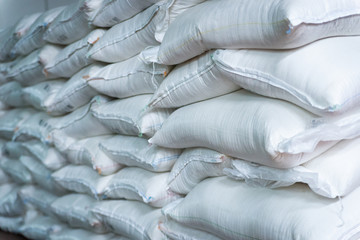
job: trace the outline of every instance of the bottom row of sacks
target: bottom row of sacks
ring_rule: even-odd
[[[292,186],[275,189],[250,186],[242,181],[238,181],[225,177],[215,177],[206,179],[199,184],[184,197],[174,201],[162,208],[154,208],[138,201],[124,200],[97,200],[87,195],[75,193],[58,197],[34,185],[19,186],[13,183],[6,183],[0,186],[0,225],[3,230],[19,233],[31,239],[67,239],[71,240],[96,239],[234,239],[357,239],[360,235],[360,210],[357,206],[360,199],[360,187],[343,198],[330,199],[317,195],[304,184],[296,184]],[[25,213],[16,217],[12,216],[16,211]]]

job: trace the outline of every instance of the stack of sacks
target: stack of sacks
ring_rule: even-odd
[[[82,84],[74,85],[71,78],[62,97],[57,102],[58,107],[49,107],[50,111],[61,114],[60,110],[71,111],[75,105],[93,92],[98,92],[113,98],[106,101],[96,100],[96,105],[89,108],[90,114],[108,130],[101,135],[84,138],[84,134],[92,134],[100,129],[100,127],[86,126],[83,121],[78,127],[67,130],[59,127],[59,122],[69,122],[58,120],[56,129],[50,134],[55,145],[67,158],[72,163],[52,174],[52,178],[63,187],[77,193],[65,196],[53,203],[52,207],[57,215],[65,214],[58,210],[70,205],[73,205],[67,212],[71,213],[76,208],[83,211],[77,211],[75,215],[82,216],[75,219],[74,213],[71,221],[67,221],[71,226],[92,229],[96,226],[102,226],[97,232],[109,231],[134,239],[162,239],[166,237],[158,230],[158,223],[162,215],[160,208],[175,200],[179,199],[180,195],[173,192],[167,188],[167,180],[169,172],[182,150],[155,147],[146,140],[154,134],[172,111],[167,109],[150,111],[146,109],[147,104],[165,77],[172,69],[168,66],[156,64],[146,64],[139,57],[139,53],[147,47],[159,44],[155,37],[155,28],[172,5],[162,2],[146,6],[108,30],[90,49],[86,57],[90,59],[105,62],[90,65],[91,69],[81,74]],[[129,6],[119,1],[113,1],[105,4],[103,10],[98,12],[115,10],[107,6],[111,4],[128,14]],[[92,213],[84,224],[88,208]],[[46,71],[51,73],[51,67],[45,66]],[[84,202],[88,203],[85,207]]]
[[[148,138],[152,137],[174,109],[149,110],[147,106],[154,93],[171,70],[172,66],[145,63],[139,54],[146,48],[159,45],[168,27],[178,15],[205,0],[137,1],[131,4],[123,1],[89,0],[80,0],[71,5],[39,13],[27,27],[7,49],[0,65],[0,98],[1,102],[0,135],[4,140],[0,165],[4,176],[4,194],[9,196],[3,200],[11,203],[15,212],[4,212],[1,227],[5,230],[20,233],[31,239],[167,239],[157,226],[162,217],[161,208],[182,197],[168,188],[167,181],[171,169],[183,150],[157,147],[148,143]],[[9,33],[2,33],[1,37],[7,38]],[[6,189],[14,189],[11,193]]]
[[[347,35],[358,35],[360,5],[355,1],[321,1],[314,4],[307,1],[282,1],[260,2],[230,1],[211,0],[194,7],[178,17],[169,27],[160,46],[145,50],[140,57],[150,62],[170,65],[177,64],[154,94],[148,105],[148,111],[177,108],[148,142],[161,147],[185,149],[173,168],[168,180],[169,188],[175,192],[189,195],[162,208],[165,221],[160,224],[161,231],[172,239],[349,239],[358,237],[360,218],[354,205],[359,199],[360,179],[357,172],[360,168],[357,159],[360,129],[360,114],[358,109],[360,86],[356,78],[359,74],[355,59],[360,37]],[[241,182],[226,178],[216,178],[199,183],[204,179],[225,174]],[[275,216],[274,211],[288,213]]]
[[[102,2],[98,0],[78,1],[76,6],[61,7],[37,14],[33,18],[26,17],[9,29],[8,33],[1,32],[1,52],[0,75],[1,84],[0,89],[1,112],[0,125],[1,148],[0,169],[1,181],[0,226],[3,230],[22,234],[30,239],[107,239],[121,239],[118,235],[112,234],[100,221],[91,221],[88,204],[84,209],[84,197],[80,196],[58,210],[57,204],[71,193],[57,182],[51,175],[69,166],[69,160],[55,147],[53,139],[60,138],[65,143],[74,142],[81,139],[110,133],[100,122],[91,115],[90,108],[110,100],[107,97],[95,96],[99,94],[87,85],[85,76],[104,66],[86,57],[87,52],[98,39],[105,33],[107,29],[97,29],[88,23],[93,14],[98,10]],[[85,24],[87,30],[85,34],[80,36],[78,29]],[[79,224],[70,217],[75,213],[76,219],[80,218],[84,224]],[[56,42],[51,39],[68,39]]]
[[[322,0],[315,4],[308,1],[273,0],[269,2],[236,0],[154,0],[129,2],[121,0],[80,0],[71,5],[23,18],[32,24],[25,24],[23,20],[0,34],[8,43],[0,45],[0,133],[1,140],[0,185],[2,196],[0,206],[0,227],[5,230],[20,233],[31,239],[288,239],[349,239],[358,235],[360,219],[355,204],[359,199],[360,178],[356,173],[359,168],[357,160],[360,125],[356,60],[356,51],[359,47],[360,6],[356,1]],[[273,211],[284,213],[274,217]]]

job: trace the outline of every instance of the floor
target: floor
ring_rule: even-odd
[[[12,234],[7,232],[0,231],[0,240],[26,240],[26,238],[22,237],[24,236]]]

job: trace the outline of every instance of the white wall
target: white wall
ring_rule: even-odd
[[[46,10],[46,9],[50,9],[56,7],[69,4],[78,0],[0,0],[0,29],[15,23],[23,16],[29,14],[37,12],[42,12]]]

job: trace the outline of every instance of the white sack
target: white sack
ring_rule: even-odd
[[[13,136],[13,141],[21,141],[38,140],[44,143],[50,142],[49,141],[49,136],[51,128],[51,125],[49,124],[51,120],[49,115],[44,112],[37,112],[20,123],[17,126]]]
[[[101,136],[93,137],[83,139],[79,141],[76,141],[68,146],[63,152],[70,163],[77,165],[86,165],[91,167],[95,170],[102,175],[108,175],[112,174],[116,172],[123,167],[123,165],[113,160],[103,152],[100,148],[99,144],[106,141],[113,136],[111,135],[105,135]]]
[[[97,12],[91,20],[91,23],[96,26],[105,27],[110,27],[128,19],[132,17],[155,3],[161,0],[148,0],[132,1],[132,2],[120,0],[104,0],[101,6]]]
[[[52,213],[50,209],[51,203],[55,201],[58,197],[58,196],[50,192],[33,185],[27,185],[22,187],[18,193],[21,199],[26,206],[30,205],[34,207],[38,210],[47,215],[51,215],[51,213]]]
[[[107,31],[104,35],[90,50],[88,54],[92,59],[105,62],[120,62],[136,55],[149,46],[159,45],[155,38],[155,31],[157,23],[163,18],[164,12],[160,9],[165,7],[165,3],[163,1],[148,8],[142,12],[129,19],[114,26]]]
[[[225,74],[226,78],[230,80],[244,88],[262,95],[286,100],[298,105],[316,114],[322,115],[337,114],[342,114],[358,106],[360,102],[359,93],[360,84],[358,80],[358,76],[360,72],[356,61],[358,57],[357,53],[360,49],[360,37],[338,37],[334,38],[330,38],[315,42],[304,47],[292,50],[283,51],[267,50],[219,50],[215,52],[213,59],[219,69]]]
[[[88,103],[97,93],[94,89],[90,87],[87,81],[88,77],[98,70],[104,66],[100,64],[93,64],[84,68],[72,76],[62,87],[57,93],[55,97],[51,96],[45,100],[44,104],[48,112],[54,115],[61,115],[73,111],[78,108]]]
[[[18,233],[20,227],[23,225],[24,219],[22,216],[16,217],[6,217],[0,216],[0,229],[4,231],[14,233]]]
[[[88,65],[94,62],[94,61],[86,56],[86,54],[91,47],[99,40],[106,31],[107,30],[101,29],[96,29],[91,32],[85,37],[67,46],[61,50],[59,54],[48,63],[46,65],[44,69],[44,73],[49,73],[56,76],[66,77],[69,78],[77,72]]]
[[[21,225],[20,230],[21,234],[27,238],[31,239],[42,240],[46,240],[49,235],[55,232],[61,231],[61,229],[65,227],[65,225],[54,218],[46,216],[39,216],[33,220],[26,223],[22,226]]]
[[[10,81],[9,77],[8,79],[8,74],[12,66],[13,66],[22,58],[16,58],[15,60],[8,62],[0,62],[0,84],[2,85]]]
[[[48,239],[51,240],[111,240],[109,239],[118,240],[126,240],[125,238],[119,237],[121,236],[114,238],[114,234],[108,233],[110,234],[95,234],[92,232],[83,229],[63,228],[62,231],[55,233],[51,234]]]
[[[10,53],[12,48],[16,43],[18,39],[16,35],[13,33],[14,25],[6,27],[3,31],[0,32],[0,60],[1,62],[5,61],[9,61],[13,59],[16,56],[12,56],[11,58]]]
[[[61,195],[65,193],[66,192],[64,188],[63,188],[58,184],[51,178],[52,171],[51,171],[45,167],[42,163],[36,160],[35,158],[27,156],[22,156],[21,158],[20,156],[20,161],[28,170],[31,173],[34,184],[35,183],[41,187],[57,195]]]
[[[96,199],[100,199],[104,192],[104,190],[108,185],[110,181],[114,175],[105,176],[101,176],[96,172],[92,169],[87,166],[68,165],[57,171],[52,174],[52,178],[60,185],[66,189],[79,193],[85,193],[91,196]]]
[[[175,162],[181,154],[182,149],[171,149],[158,147],[158,146],[149,144],[146,139],[137,137],[129,136],[117,135],[112,137],[101,142],[99,146],[102,151],[108,156],[115,161],[119,163],[127,166],[138,167],[151,171],[156,172],[161,172],[170,171]]]
[[[57,141],[56,146],[60,146],[60,150],[62,145],[66,145],[77,139],[82,139],[102,135],[110,134],[112,132],[104,126],[91,114],[91,109],[105,103],[110,99],[100,96],[96,96],[86,105],[79,108],[67,115],[53,119],[50,123],[52,131],[50,134],[51,141]]]
[[[249,184],[257,186],[264,186],[274,188],[289,186],[299,182],[306,183],[316,193],[325,197],[334,198],[347,195],[360,186],[360,178],[358,171],[360,168],[360,162],[358,158],[360,155],[360,138],[349,140],[343,140],[324,153],[313,159],[299,166],[289,169],[278,169],[264,166],[239,160],[234,160],[232,164],[232,168],[224,170],[228,176],[238,179],[244,180]]]
[[[11,178],[14,181],[21,184],[29,184],[33,182],[34,180],[32,175],[30,171],[17,159],[12,159],[2,156],[2,158],[0,162],[0,166]]]
[[[37,83],[41,82],[47,79],[54,78],[51,74],[45,75],[43,71],[44,66],[49,62],[61,51],[61,47],[54,45],[46,45],[39,49],[34,51],[22,59],[13,66],[9,72],[8,77],[20,83],[21,85],[26,86],[33,85]]]
[[[280,240],[297,239],[356,239],[359,229],[360,211],[357,207],[360,196],[360,188],[341,200],[324,198],[315,194],[304,185],[295,185],[291,187],[280,189],[254,188],[243,182],[234,181],[224,177],[206,179],[201,183],[182,200],[168,205],[163,211],[165,216],[189,227],[209,232],[223,239],[276,239]]]
[[[180,63],[199,55],[209,49],[224,48],[237,48],[286,49],[299,47],[323,38],[335,36],[359,34],[360,16],[360,3],[355,0],[346,1],[338,0],[320,0],[315,3],[310,0],[293,1],[289,0],[273,0],[265,2],[261,0],[250,1],[242,0],[211,0],[198,5],[181,14],[169,27],[162,42],[158,56],[158,62],[171,65]]]
[[[22,108],[16,108],[18,109],[13,109],[6,112],[0,119],[0,136],[8,140],[11,140],[15,131],[16,131],[16,127],[36,112],[35,110],[29,108],[25,108],[21,109]]]
[[[360,133],[359,111],[338,119],[329,119],[321,118],[290,103],[280,100],[267,98],[242,90],[236,92],[181,108],[174,112],[164,123],[161,129],[149,141],[160,146],[172,148],[203,147],[210,148],[230,156],[265,165],[278,168],[290,168],[301,164],[317,156],[335,144],[339,140],[357,137]]]
[[[106,95],[118,98],[124,98],[137,95],[149,93],[154,93],[171,69],[169,66],[161,65],[155,63],[153,64],[147,64],[137,55],[124,61],[108,65],[89,76],[91,77],[87,80],[90,86],[97,90],[97,91]]]
[[[159,87],[148,104],[150,108],[174,108],[183,106],[192,103],[222,95],[240,89],[240,87],[231,81],[224,77],[223,73],[219,71],[213,60],[213,51],[210,51],[202,55],[191,60],[185,62],[175,67],[164,80]]]
[[[96,118],[112,132],[127,135],[131,135],[136,136],[144,134],[148,136],[153,136],[155,133],[161,126],[171,113],[173,109],[157,109],[149,111],[146,111],[147,104],[151,98],[152,94],[145,94],[123,99],[110,101],[110,102],[102,104],[92,108],[92,115]]]
[[[98,202],[91,208],[90,212],[109,229],[115,233],[129,238],[130,239],[148,240],[153,239],[164,239],[164,237],[158,228],[158,221],[161,216],[161,209],[155,209],[141,202],[124,200],[109,200],[107,201],[102,201]]]
[[[103,0],[79,0],[69,5],[58,15],[50,26],[44,34],[44,39],[49,42],[53,43],[66,45],[76,41],[84,37],[93,29],[92,25],[88,23],[92,16],[97,10],[100,6]]]
[[[4,84],[0,86],[0,100],[5,104],[12,107],[24,107],[30,105],[25,101],[24,97],[24,93],[21,84],[17,82],[13,81]]]
[[[13,34],[15,34],[18,38],[22,38],[28,31],[33,23],[39,18],[42,13],[43,12],[37,12],[39,13],[34,13],[23,16],[15,25],[13,30]]]
[[[165,15],[163,19],[158,25],[156,29],[155,36],[155,37],[159,42],[163,42],[162,41],[166,32],[169,27],[170,24],[181,14],[191,8],[207,0],[167,0],[167,5],[164,11],[165,11]]]
[[[39,161],[47,168],[52,171],[57,170],[67,164],[67,159],[62,156],[60,152],[53,147],[51,147],[39,141],[34,140],[32,141],[27,141],[22,143],[22,147],[27,151],[29,155],[34,157]]]
[[[68,223],[70,227],[77,228],[83,228],[98,233],[105,233],[105,228],[100,221],[95,218],[89,213],[89,209],[95,204],[96,200],[89,196],[81,194],[69,194],[55,200],[51,205],[51,211],[61,220]]]
[[[169,175],[167,182],[170,189],[175,192],[182,194],[186,194],[190,192],[193,188],[203,180],[209,177],[224,176],[223,169],[231,166],[231,158],[225,155],[215,151],[209,149],[203,148],[191,148],[189,149],[185,149],[176,162]]]
[[[45,100],[52,99],[56,96],[59,91],[61,90],[65,83],[65,82],[66,81],[58,79],[60,80],[55,80],[42,82],[28,87],[23,88],[22,91],[23,98],[25,102],[33,107],[38,110],[48,112],[48,110],[46,106],[45,105]]]
[[[124,198],[130,200],[135,200],[143,202],[151,206],[160,208],[166,205],[175,200],[180,198],[180,195],[173,192],[167,188],[167,179],[170,173],[156,173],[145,170],[140,168],[132,167],[128,167],[121,170],[117,173],[114,176],[108,184],[104,191],[104,198],[117,199]]]
[[[203,231],[202,231],[188,227],[171,220],[172,219],[168,219],[164,222],[160,222],[159,224],[159,228],[163,234],[164,233],[169,239],[176,240],[221,240],[221,239],[207,232]]]
[[[42,13],[32,13],[34,14],[26,15],[23,17],[14,25],[7,27],[4,31],[0,32],[0,61],[7,61],[12,59],[16,56],[12,54],[11,55],[11,51],[14,46],[20,38],[24,36],[34,22],[41,14]]]
[[[2,147],[1,148],[2,154],[7,157],[14,159],[16,159],[20,158],[20,156],[28,154],[25,148],[24,149],[21,142],[16,142],[10,141],[5,143],[4,143]]]
[[[54,20],[60,13],[65,7],[58,7],[49,10],[41,14],[31,25],[29,29],[16,43],[11,51],[11,54],[16,55],[26,55],[34,50],[43,46],[47,43],[43,38],[44,33]]]
[[[3,216],[17,216],[23,214],[25,210],[24,206],[21,199],[19,198],[18,193],[20,186],[16,184],[12,183],[10,183],[6,184],[0,185],[0,215]]]

